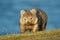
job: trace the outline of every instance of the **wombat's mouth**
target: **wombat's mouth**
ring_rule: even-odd
[[[31,26],[36,25],[34,24],[26,24],[24,25]]]

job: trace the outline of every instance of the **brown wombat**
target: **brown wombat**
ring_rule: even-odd
[[[33,32],[44,30],[46,28],[47,20],[47,16],[44,11],[40,10],[42,9],[35,8],[34,9],[26,10],[21,10],[20,23],[20,29],[22,33],[26,32],[26,30],[30,30],[28,31]]]

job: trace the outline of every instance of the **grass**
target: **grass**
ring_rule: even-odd
[[[0,35],[0,40],[60,40],[60,29],[56,29],[58,30],[47,30],[49,31],[45,30],[47,31],[42,31],[33,33],[29,33],[19,34],[12,34],[1,36]]]

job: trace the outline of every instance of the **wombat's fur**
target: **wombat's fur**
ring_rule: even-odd
[[[26,32],[26,30],[30,30],[30,32],[34,32],[44,30],[46,28],[47,20],[47,16],[44,11],[40,10],[42,9],[35,8],[34,9],[26,10],[21,10],[20,23],[20,29],[22,33]]]

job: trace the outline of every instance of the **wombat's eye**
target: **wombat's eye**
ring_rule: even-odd
[[[29,18],[32,20],[33,20],[33,18]]]
[[[26,20],[26,18],[23,19]]]
[[[26,20],[26,18],[23,19]]]

